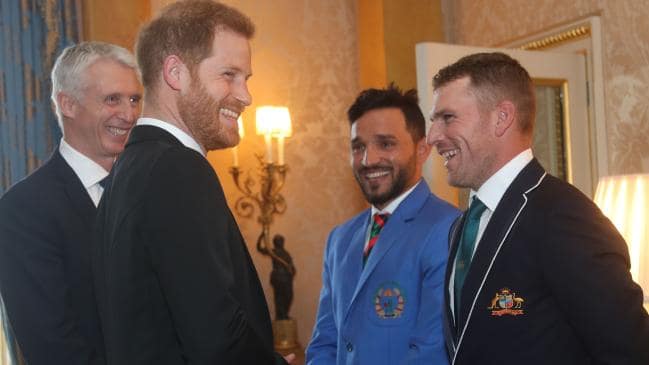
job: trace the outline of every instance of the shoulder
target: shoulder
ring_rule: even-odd
[[[38,205],[42,208],[52,201],[59,201],[58,196],[62,194],[65,186],[64,182],[59,176],[66,171],[55,171],[68,165],[54,164],[50,159],[46,163],[8,189],[0,198],[0,211],[4,215],[9,209],[14,213],[29,211]],[[74,173],[69,166],[70,173]],[[13,209],[19,207],[21,209]]]
[[[527,194],[530,199],[530,204],[535,206],[539,211],[549,213],[568,213],[572,211],[578,211],[582,212],[586,211],[594,213],[600,211],[591,199],[575,187],[568,183],[553,176],[547,174],[539,186]]]
[[[354,217],[334,227],[330,232],[328,237],[326,250],[334,249],[342,244],[348,244],[352,238],[359,230],[363,230],[366,226],[367,222],[369,221],[370,209],[365,209]]]
[[[417,220],[425,224],[436,225],[441,225],[446,229],[450,228],[450,225],[460,216],[461,211],[454,206],[438,197],[432,193],[431,193],[426,196],[425,201],[417,215]]]
[[[342,223],[338,225],[331,231],[331,235],[340,235],[350,231],[354,231],[360,228],[365,226],[369,219],[370,209],[365,209],[353,217]]]

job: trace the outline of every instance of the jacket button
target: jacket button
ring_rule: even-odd
[[[353,346],[349,341],[346,346],[346,348],[348,352],[352,352],[353,350]]]

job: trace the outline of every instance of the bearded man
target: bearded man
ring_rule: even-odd
[[[113,170],[111,186],[107,188],[99,212],[93,264],[100,316],[104,334],[108,364],[286,364],[285,360],[274,352],[270,318],[263,291],[244,240],[230,211],[217,176],[205,156],[207,151],[235,146],[239,141],[236,118],[252,102],[246,83],[251,74],[250,39],[255,31],[252,22],[236,9],[211,1],[179,1],[169,6],[140,32],[136,46],[137,60],[141,70],[145,92],[143,112]]]
[[[365,197],[372,207],[332,230],[326,246],[320,299],[316,324],[307,351],[307,364],[426,364],[448,364],[442,330],[443,286],[450,226],[459,214],[455,208],[433,195],[422,177],[422,166],[431,151],[425,140],[425,122],[414,89],[403,93],[392,85],[386,89],[369,89],[362,92],[347,112],[351,126],[351,163],[354,174]]]

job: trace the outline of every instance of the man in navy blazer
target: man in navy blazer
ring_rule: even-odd
[[[535,112],[534,86],[527,71],[515,60],[501,52],[469,55],[441,70],[434,78],[435,98],[428,141],[444,157],[450,185],[471,188],[471,202],[468,212],[454,225],[445,284],[445,334],[452,364],[571,364],[649,364],[649,317],[643,306],[643,291],[631,279],[627,246],[614,227],[589,198],[567,183],[547,174],[533,155],[531,150]]]
[[[104,364],[104,349],[94,297],[90,264],[90,243],[96,208],[103,191],[100,181],[107,176],[117,155],[121,152],[139,111],[140,89],[134,58],[128,51],[118,46],[97,42],[86,42],[66,48],[58,58],[52,70],[52,98],[63,134],[60,145],[45,164],[6,192],[0,200],[0,290],[6,306],[9,321],[26,362],[31,365],[46,364]]]
[[[391,84],[386,90],[369,89],[360,94],[348,112],[351,129],[351,157],[353,172],[366,199],[372,206],[331,232],[325,250],[321,292],[316,323],[311,341],[307,349],[307,363],[311,365],[324,364],[447,364],[447,357],[442,332],[443,278],[447,255],[447,238],[451,224],[459,214],[454,207],[434,196],[421,176],[422,166],[431,151],[425,140],[425,120],[418,106],[416,92],[412,90],[403,93]]]

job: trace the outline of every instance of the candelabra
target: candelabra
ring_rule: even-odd
[[[256,180],[249,171],[244,175],[238,164],[238,151],[236,146],[233,150],[233,165],[229,170],[234,180],[235,186],[242,195],[235,201],[234,210],[242,218],[251,218],[258,210],[257,221],[262,227],[257,243],[257,250],[262,254],[272,259],[271,284],[274,292],[275,306],[275,319],[273,326],[276,350],[285,354],[291,352],[298,354],[303,352],[297,340],[297,326],[295,320],[290,318],[288,314],[293,295],[293,281],[296,271],[289,253],[284,247],[284,237],[276,234],[272,240],[273,247],[271,249],[270,228],[276,215],[281,215],[286,211],[287,205],[281,191],[284,185],[288,169],[284,161],[284,138],[291,136],[291,124],[288,109],[280,107],[258,107],[256,114],[256,133],[264,136],[266,146],[265,155],[255,155],[258,161],[257,175]],[[273,163],[273,138],[277,138],[277,163]],[[243,123],[239,120],[239,132],[243,139]]]
[[[251,218],[256,208],[260,211],[257,220],[262,227],[262,231],[258,242],[258,250],[268,252],[272,255],[272,251],[269,250],[270,244],[270,227],[273,222],[273,217],[276,213],[280,215],[284,213],[286,209],[286,202],[280,191],[283,187],[288,169],[287,165],[279,165],[272,162],[265,162],[262,155],[256,155],[259,162],[259,177],[260,187],[259,191],[254,191],[255,183],[254,179],[248,174],[242,182],[242,174],[241,169],[237,166],[231,167],[230,172],[233,177],[236,187],[243,195],[236,200],[234,207],[235,212],[242,217],[247,218]]]

